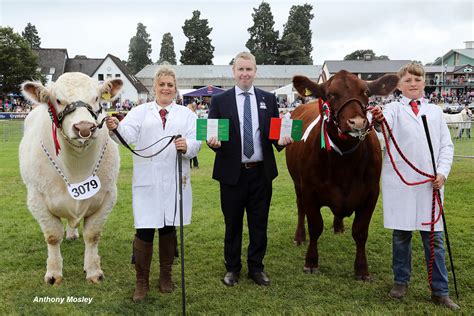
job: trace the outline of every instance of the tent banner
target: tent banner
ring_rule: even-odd
[[[212,137],[216,137],[219,141],[229,141],[229,119],[197,119],[196,130],[196,139],[206,141]]]
[[[295,141],[301,140],[302,136],[302,120],[296,120],[284,118],[271,118],[269,139],[273,140],[277,140],[283,137],[291,137]]]

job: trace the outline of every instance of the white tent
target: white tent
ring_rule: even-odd
[[[293,88],[293,84],[288,84],[272,91],[270,92],[277,96],[277,98],[281,97],[286,99],[290,105],[293,102],[298,94],[296,90]]]

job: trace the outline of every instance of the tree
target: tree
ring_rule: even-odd
[[[364,49],[362,50],[357,50],[349,54],[344,57],[344,60],[364,60],[364,55],[369,54],[370,54],[373,56],[373,60],[389,60],[389,57],[385,55],[377,56],[376,55],[371,49]]]
[[[304,50],[302,41],[300,37],[294,33],[290,33],[282,38],[278,45],[278,51],[280,52],[278,58],[278,64],[283,65],[306,65],[312,63],[311,58],[307,56],[306,52]]]
[[[4,97],[9,93],[19,93],[21,83],[27,80],[37,80],[44,79],[38,70],[38,57],[32,49],[29,42],[17,33],[15,33],[11,27],[0,27],[0,97]]]
[[[131,38],[129,46],[129,56],[127,66],[131,71],[134,74],[141,70],[145,66],[152,63],[150,57],[151,51],[152,53],[150,35],[146,31],[146,27],[142,23],[138,23],[136,35]]]
[[[214,46],[211,45],[211,39],[208,37],[212,30],[208,25],[208,19],[200,19],[200,10],[195,10],[191,19],[185,21],[184,26],[182,27],[184,34],[188,39],[185,45],[185,49],[181,51],[181,55],[180,62],[184,65],[212,65]]]
[[[160,55],[159,59],[157,63],[160,64],[166,62],[170,64],[175,65],[177,64],[176,55],[174,49],[174,43],[172,35],[169,32],[164,34],[162,39],[161,46]]]
[[[311,21],[315,16],[311,13],[313,6],[309,4],[305,4],[303,5],[294,5],[291,7],[287,23],[284,26],[284,31],[282,36],[282,40],[286,43],[290,41],[285,38],[291,35],[289,34],[295,34],[300,38],[301,42],[301,47],[305,53],[307,64],[312,64],[312,60],[311,55],[313,49],[311,41],[312,33],[310,26]],[[280,56],[283,53],[283,55],[292,55],[288,52],[284,52],[279,50],[278,53]],[[280,47],[288,47],[285,44]],[[291,38],[295,38],[292,35]]]
[[[271,65],[276,63],[277,59],[277,48],[279,32],[274,30],[274,20],[269,3],[262,2],[258,8],[254,10],[252,14],[254,25],[248,29],[251,38],[247,41],[246,46],[255,57],[257,64],[267,64]]]
[[[35,26],[28,22],[28,23],[23,32],[22,33],[22,37],[28,41],[30,45],[30,47],[35,49],[40,48],[41,42],[39,35],[38,37],[38,32]]]

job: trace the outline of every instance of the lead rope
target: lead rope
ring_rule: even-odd
[[[389,155],[392,166],[402,182],[409,186],[413,186],[422,184],[433,181],[435,178],[435,176],[422,171],[413,165],[405,156],[401,151],[399,147],[385,118],[384,117],[381,125],[383,137],[384,137],[388,155]],[[431,290],[432,288],[432,277],[434,258],[434,226],[439,220],[442,214],[443,210],[441,206],[440,198],[437,191],[433,189],[432,198],[431,222],[422,223],[422,225],[430,225],[430,238],[429,243],[430,253],[428,265],[428,280]],[[417,182],[410,182],[406,181],[398,169],[396,165],[390,150],[389,141],[388,137],[387,137],[385,128],[387,128],[388,133],[397,151],[402,158],[413,170],[419,174],[429,178],[425,180]],[[435,219],[436,202],[437,202],[440,210],[437,218]]]

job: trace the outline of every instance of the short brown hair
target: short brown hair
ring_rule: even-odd
[[[243,59],[252,61],[256,69],[256,60],[254,55],[249,52],[245,52],[245,51],[237,54],[234,59],[233,62],[232,68],[234,68],[235,64],[235,63],[237,60],[237,59],[241,58]]]
[[[420,63],[414,62],[410,62],[400,68],[397,74],[399,78],[400,78],[409,73],[416,76],[425,77],[425,71],[423,67]]]

